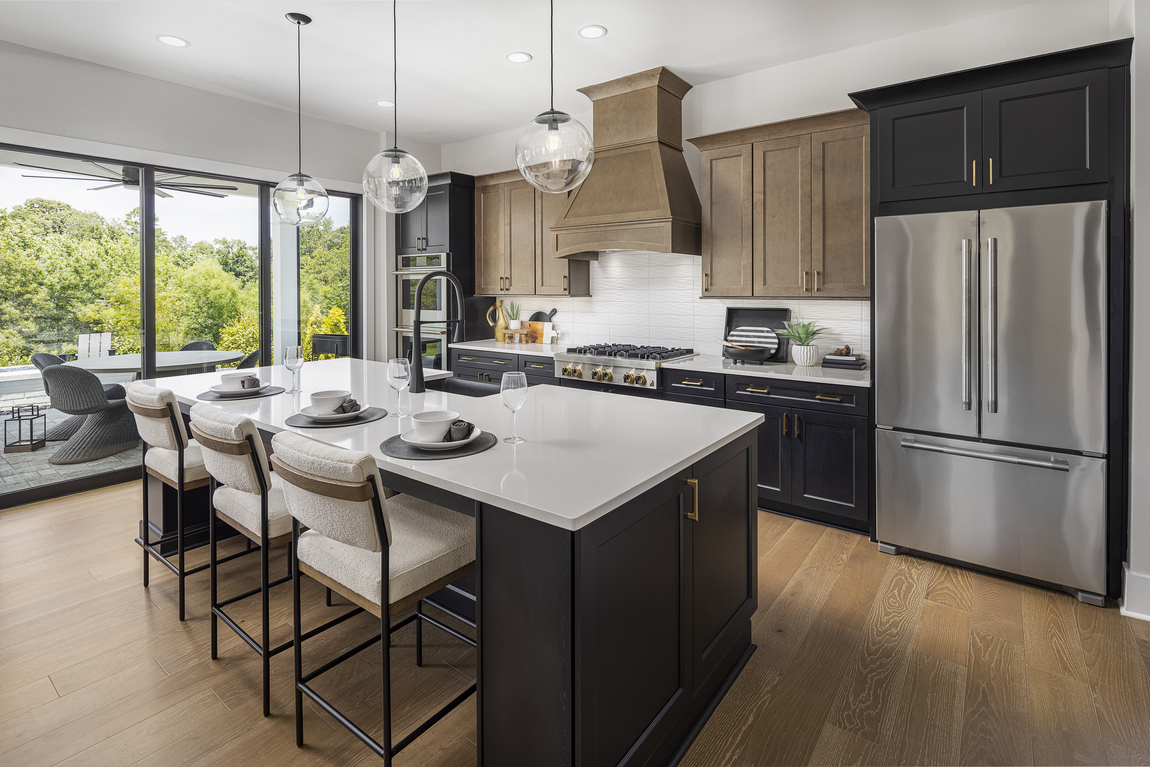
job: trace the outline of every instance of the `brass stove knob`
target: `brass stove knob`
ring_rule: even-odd
[[[634,381],[636,385],[642,386],[646,386],[646,379],[644,374],[638,373],[635,377]]]
[[[624,383],[631,384],[635,382],[635,376],[633,372],[628,372],[624,374],[623,379]]]
[[[570,376],[571,374],[571,367],[566,365],[562,367],[562,375],[565,376]]]
[[[575,378],[581,378],[582,372],[581,367],[577,366],[573,366],[571,375]]]
[[[601,380],[604,382],[611,382],[613,379],[613,374],[610,369],[606,369],[601,372]]]
[[[600,380],[601,373],[600,369],[597,368],[592,371],[591,375],[592,379],[597,381]]]

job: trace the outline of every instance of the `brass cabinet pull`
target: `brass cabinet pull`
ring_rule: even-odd
[[[460,358],[461,360],[472,361],[476,358],[472,357],[469,357],[461,356]]]
[[[685,385],[698,386],[703,384],[704,382],[701,380],[684,379],[681,383]]]
[[[490,360],[495,364],[501,364],[505,365],[508,364],[508,361],[498,360]]]
[[[807,282],[809,274],[809,270],[804,270],[802,280],[802,290],[805,294],[808,291]]]
[[[794,417],[794,435],[797,439],[800,435],[799,430],[800,418],[799,414],[796,413]]]
[[[988,178],[989,182],[989,185],[993,185],[993,158],[989,158],[989,174]]]
[[[782,434],[785,438],[787,435],[787,413],[784,412],[782,418]]]
[[[842,401],[840,397],[836,397],[827,395],[816,394],[814,398],[817,400],[829,401],[834,402],[840,402]]]
[[[768,394],[770,391],[769,386],[768,388],[760,389],[748,386],[745,391],[749,393]]]
[[[687,484],[692,488],[694,497],[693,512],[688,512],[686,516],[689,520],[699,522],[699,491],[698,480],[692,478],[690,479],[686,479]]]
[[[704,272],[702,276],[702,288],[704,293],[708,292],[708,287],[709,277],[708,273]]]
[[[569,291],[568,284],[568,277],[567,275],[563,275],[563,288],[561,288],[565,291]]]
[[[977,160],[972,160],[972,186],[976,186],[976,178]]]

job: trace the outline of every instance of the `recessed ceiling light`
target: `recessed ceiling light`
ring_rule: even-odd
[[[525,63],[531,61],[533,58],[531,54],[524,52],[513,52],[506,55],[507,60],[513,63]]]
[[[606,35],[608,31],[605,27],[598,25],[589,25],[578,30],[578,34],[582,37],[589,39],[593,39],[600,38]]]
[[[394,102],[387,100],[381,100],[376,102],[377,105],[381,107],[393,107],[395,106]]]
[[[159,42],[169,46],[182,48],[190,46],[190,43],[186,40],[177,36],[167,35],[157,35],[156,38]]]

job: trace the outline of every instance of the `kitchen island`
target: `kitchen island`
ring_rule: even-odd
[[[527,442],[514,446],[501,442],[485,453],[454,459],[425,461],[395,460],[380,453],[379,444],[410,426],[410,418],[386,418],[360,427],[292,429],[283,423],[313,390],[346,388],[362,403],[396,409],[395,393],[386,386],[383,363],[344,359],[306,364],[303,373],[304,393],[213,404],[248,417],[267,435],[287,428],[325,442],[372,453],[388,486],[473,516],[477,519],[478,737],[480,763],[502,767],[553,765],[660,765],[676,763],[752,653],[750,618],[757,606],[756,436],[761,414],[622,397],[567,387],[533,386],[515,428]],[[431,391],[410,397],[409,411],[449,409],[501,438],[510,435],[511,417],[497,396],[478,398]],[[186,410],[218,377],[218,373],[161,379]],[[286,369],[259,367],[260,378],[282,385],[289,381]]]

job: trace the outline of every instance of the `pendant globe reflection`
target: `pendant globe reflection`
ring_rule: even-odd
[[[298,172],[288,177],[278,184],[273,193],[273,205],[277,214],[284,222],[296,226],[305,226],[315,224],[322,220],[328,211],[329,199],[325,189],[311,177]]]
[[[428,182],[426,171],[417,158],[402,149],[392,148],[377,154],[367,165],[363,174],[363,186],[365,193],[373,204],[388,212],[399,214],[413,210],[423,201],[427,194]]]
[[[516,161],[523,177],[536,188],[546,193],[559,193],[568,191],[579,185],[589,175],[594,159],[593,141],[590,134],[582,124],[567,114],[556,110],[550,110],[537,116],[521,133],[516,146]]]

